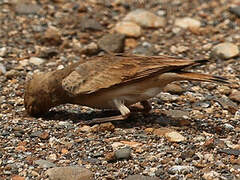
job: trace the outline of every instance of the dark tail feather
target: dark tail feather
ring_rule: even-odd
[[[229,84],[228,80],[225,78],[218,76],[216,76],[204,74],[192,72],[178,72],[178,75],[181,79],[186,80],[204,81],[209,82],[217,82],[222,83]]]

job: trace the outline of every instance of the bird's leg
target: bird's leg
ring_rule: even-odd
[[[86,121],[88,122],[83,124],[90,124],[101,123],[114,121],[123,120],[127,119],[127,118],[130,114],[131,113],[129,109],[124,104],[124,102],[118,99],[114,99],[113,102],[116,108],[120,111],[121,115],[114,116],[101,118],[95,118],[89,121]]]
[[[137,112],[149,113],[151,111],[152,107],[150,103],[146,100],[142,101],[141,100],[140,104],[134,104],[134,105],[130,107],[131,112],[134,112],[132,111]]]

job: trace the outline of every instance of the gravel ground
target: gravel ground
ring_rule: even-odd
[[[33,179],[57,179],[59,174],[64,179],[90,178],[99,179],[170,179],[174,180],[183,179],[228,180],[240,179],[240,78],[239,48],[240,42],[240,0],[200,0],[196,1],[178,0],[147,1],[107,0],[92,0],[86,1],[74,0],[0,0],[0,89],[0,179],[12,179],[16,180]],[[148,115],[137,114],[122,122],[106,123],[92,126],[82,125],[83,121],[96,117],[109,115],[113,112],[99,110],[67,104],[54,108],[45,116],[41,118],[28,117],[25,111],[23,101],[25,81],[32,77],[33,73],[61,69],[67,65],[80,60],[85,61],[91,56],[103,54],[107,52],[116,52],[133,53],[149,55],[158,55],[162,54],[195,59],[210,59],[209,63],[201,67],[194,67],[194,71],[207,73],[229,78],[230,84],[219,84],[192,82],[175,83],[167,87],[164,92],[151,100],[154,110]],[[69,167],[68,171],[57,167]],[[79,173],[74,173],[73,168],[77,168]],[[57,173],[51,173],[54,169]]]

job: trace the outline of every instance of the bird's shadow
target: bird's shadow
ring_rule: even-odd
[[[124,120],[114,121],[110,121],[118,128],[124,128],[143,127],[141,126],[150,127],[165,127],[170,126],[179,127],[183,127],[180,121],[172,118],[160,113],[152,112],[147,114],[139,113],[133,113],[131,116]],[[74,123],[86,124],[93,119],[98,118],[110,117],[111,116],[120,115],[119,111],[113,110],[103,110],[99,111],[83,112],[74,112],[63,110],[51,110],[43,117],[41,117],[45,120],[67,121],[71,121]],[[196,120],[194,124],[192,125],[190,124],[186,126],[184,125],[185,127],[194,129],[198,131],[204,131],[210,133],[222,135],[225,132],[221,131],[223,130],[219,131],[219,127],[213,124],[209,124],[208,126],[203,126],[203,125],[200,120]]]

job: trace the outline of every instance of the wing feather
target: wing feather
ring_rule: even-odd
[[[68,75],[62,82],[63,88],[73,95],[88,94],[95,92],[101,89],[106,88],[124,83],[130,82],[151,76],[173,70],[181,69],[193,65],[197,63],[194,60],[182,59],[166,56],[135,56],[119,55],[115,56],[111,55],[106,56],[99,56],[92,59],[76,67],[73,72]]]

